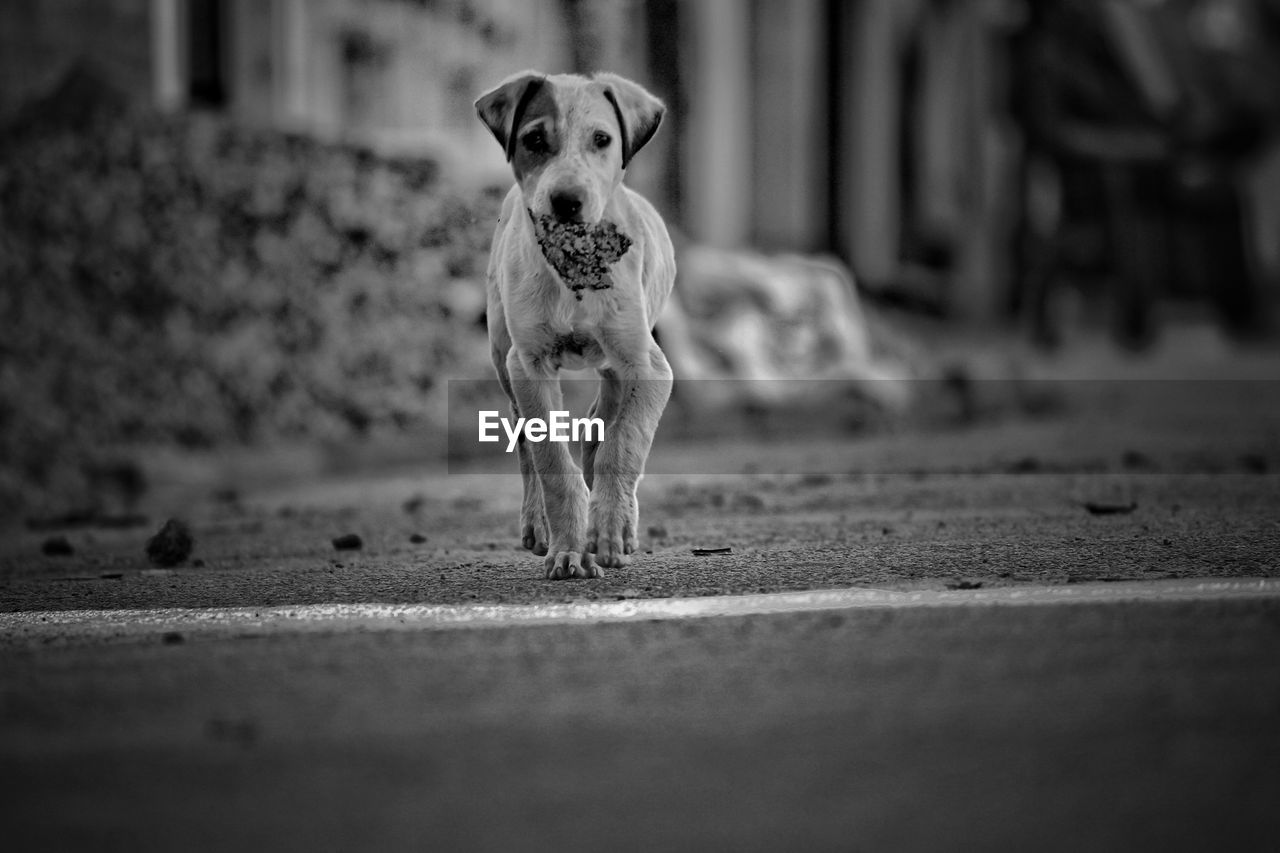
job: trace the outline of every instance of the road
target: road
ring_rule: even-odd
[[[1280,598],[1271,599],[829,611],[785,615],[463,630],[343,630],[151,636],[96,643],[50,642],[5,648],[1,754],[7,778],[3,809],[7,849],[738,849],[925,850],[948,849],[1270,849],[1279,835]]]
[[[68,527],[71,556],[41,556],[49,531],[9,529],[0,550],[0,756],[5,849],[836,849],[1276,849],[1280,816],[1280,602],[1275,596],[1008,606],[882,607],[579,624],[501,625],[465,630],[341,617],[308,631],[277,630],[273,608],[334,604],[473,608],[612,604],[823,589],[883,590],[887,595],[991,595],[1160,581],[1280,578],[1280,396],[1246,384],[1172,396],[1172,406],[1110,405],[1042,418],[995,418],[947,429],[815,439],[787,436],[658,448],[642,494],[645,554],[598,582],[541,581],[536,559],[514,549],[512,476],[413,470],[210,484],[180,484],[151,496],[146,528]],[[180,622],[156,631],[76,630],[65,613],[156,609],[260,608],[266,615],[217,632]],[[155,568],[141,554],[147,535],[170,514],[192,521],[197,549],[181,567]],[[359,534],[361,550],[335,551],[333,537]],[[694,556],[695,546],[729,547],[730,554]]]

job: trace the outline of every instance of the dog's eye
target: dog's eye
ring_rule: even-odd
[[[542,130],[534,130],[525,134],[522,138],[522,143],[527,150],[536,154],[546,153],[548,146],[545,135]]]
[[[609,134],[602,131],[597,131],[594,135],[594,144],[599,149],[607,148],[612,143],[612,138]]]

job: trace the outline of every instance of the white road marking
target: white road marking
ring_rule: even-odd
[[[1035,606],[1127,602],[1153,602],[1280,598],[1280,579],[1202,580],[1149,581],[945,591],[894,591],[862,588],[670,599],[645,599],[521,605],[486,604],[456,605],[355,603],[265,607],[128,609],[0,613],[0,635],[5,641],[58,640],[147,639],[175,632],[183,635],[254,636],[307,632],[417,630],[587,624],[851,610],[993,606]]]

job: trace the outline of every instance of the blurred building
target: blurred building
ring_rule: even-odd
[[[497,68],[518,65],[555,66],[566,51],[555,5],[519,0],[372,0],[7,0],[0,45],[4,74],[0,109],[9,110],[24,98],[51,88],[59,75],[76,59],[87,58],[133,97],[169,110],[190,107],[219,109],[240,120],[328,137],[360,136],[402,147],[442,144],[469,149],[487,134],[474,118],[472,101]]]
[[[997,202],[1010,168],[1007,122],[999,111],[1001,3],[931,3],[924,0],[866,0],[859,2],[713,0],[682,5],[687,20],[689,108],[685,160],[688,222],[693,233],[716,245],[754,244],[767,249],[833,251],[853,264],[864,287],[902,287],[963,314],[985,316],[994,311],[1005,277],[995,245],[1007,236]],[[935,272],[945,267],[952,271],[945,289]]]
[[[443,155],[456,171],[502,180],[502,157],[471,109],[482,89],[520,69],[573,70],[607,67],[639,79],[668,101],[672,118],[630,176],[691,239],[717,247],[833,253],[850,263],[867,289],[892,288],[960,317],[987,319],[1008,311],[1018,285],[1012,247],[1027,198],[1022,136],[1010,112],[1010,39],[1033,5],[1019,0],[7,0],[0,42],[0,112],[51,85],[74,57],[89,56],[134,96],[165,108],[210,107],[247,121],[327,136],[358,136],[381,145]],[[1249,184],[1260,198],[1257,229],[1276,227],[1276,169]],[[1236,0],[1177,0],[1164,6],[1214,5],[1213,27]],[[1274,239],[1258,239],[1262,257],[1275,263]]]

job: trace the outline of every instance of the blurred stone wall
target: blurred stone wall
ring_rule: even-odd
[[[0,341],[0,508],[82,505],[94,499],[93,472],[117,467],[151,448],[198,449],[343,441],[409,433],[431,442],[431,427],[444,423],[444,377],[489,375],[483,323],[485,259],[500,196],[455,186],[435,160],[381,157],[365,149],[231,124],[210,116],[170,116],[123,108],[107,94],[95,101],[118,106],[96,112],[66,107],[86,104],[93,81],[81,78],[60,88],[60,98],[27,108],[22,126],[0,135],[0,311],[8,330]]]

